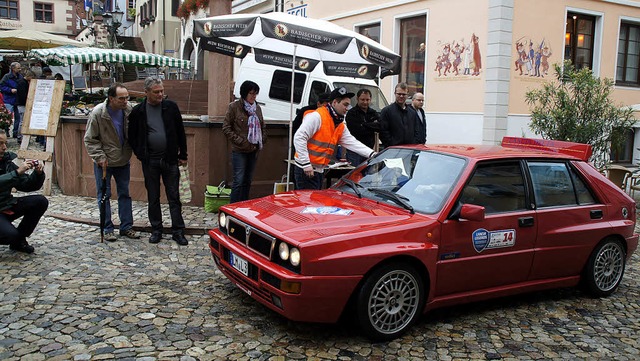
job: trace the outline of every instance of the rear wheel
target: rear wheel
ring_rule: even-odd
[[[587,292],[598,297],[607,296],[613,293],[618,287],[622,279],[624,273],[626,256],[624,249],[620,241],[610,238],[604,240],[595,248],[588,261],[585,271],[584,279]]]
[[[421,313],[425,297],[424,287],[422,279],[416,270],[411,266],[397,263],[393,263],[381,267],[374,271],[365,281],[359,292],[357,300],[357,315],[360,326],[364,334],[371,339],[378,341],[384,341],[396,338],[406,331]]]

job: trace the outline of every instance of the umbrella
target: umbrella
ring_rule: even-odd
[[[351,68],[353,76],[371,71],[370,65],[384,67],[386,72],[397,74],[400,70],[400,56],[384,46],[358,33],[346,29],[327,21],[300,17],[278,12],[263,14],[238,14],[217,16],[194,20],[194,36],[203,38],[203,48],[212,51],[236,57],[244,57],[248,51],[245,47],[253,48],[258,60],[259,52],[270,52],[290,57],[285,63],[291,66],[292,71],[303,70],[301,64],[313,66],[313,62],[323,61],[325,69],[342,69]],[[289,183],[290,168],[292,151],[291,144],[292,133],[294,76],[292,76],[290,117],[289,122],[289,147],[287,167],[287,187]]]
[[[156,54],[140,52],[123,49],[110,49],[90,47],[81,48],[64,46],[62,47],[30,50],[29,55],[55,65],[66,65],[92,63],[98,62],[107,63],[123,63],[149,67],[156,66],[186,68],[190,68],[190,61]]]
[[[41,48],[49,48],[67,45],[72,45],[80,47],[87,46],[84,43],[62,36],[34,30],[21,29],[19,30],[12,30],[0,31],[0,49],[22,50],[25,51]]]
[[[107,192],[107,185],[106,174],[107,170],[105,165],[102,168],[102,182],[101,187],[100,212],[100,229],[101,243],[105,242],[104,241],[104,232],[106,217],[106,205],[108,201]]]

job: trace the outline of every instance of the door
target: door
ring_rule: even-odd
[[[436,296],[440,296],[462,292],[501,286],[526,281],[531,268],[537,228],[535,211],[530,208],[520,161],[479,163],[459,198],[460,204],[475,204],[485,207],[486,216],[484,221],[448,220],[444,222],[437,269]]]

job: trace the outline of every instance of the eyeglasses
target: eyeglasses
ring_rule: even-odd
[[[120,97],[116,97],[116,99],[121,100],[126,100],[130,97],[128,96],[122,96]]]
[[[409,94],[406,93],[394,93],[398,96],[405,97]]]

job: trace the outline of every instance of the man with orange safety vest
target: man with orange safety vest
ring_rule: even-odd
[[[321,189],[324,176],[324,169],[329,163],[336,150],[337,144],[364,157],[370,157],[374,154],[373,150],[359,141],[350,133],[345,124],[344,117],[350,105],[351,99],[355,94],[348,92],[344,86],[333,90],[330,95],[330,102],[325,106],[319,108],[315,111],[304,116],[301,126],[296,132],[294,138],[294,145],[296,150],[294,175],[296,189]]]

